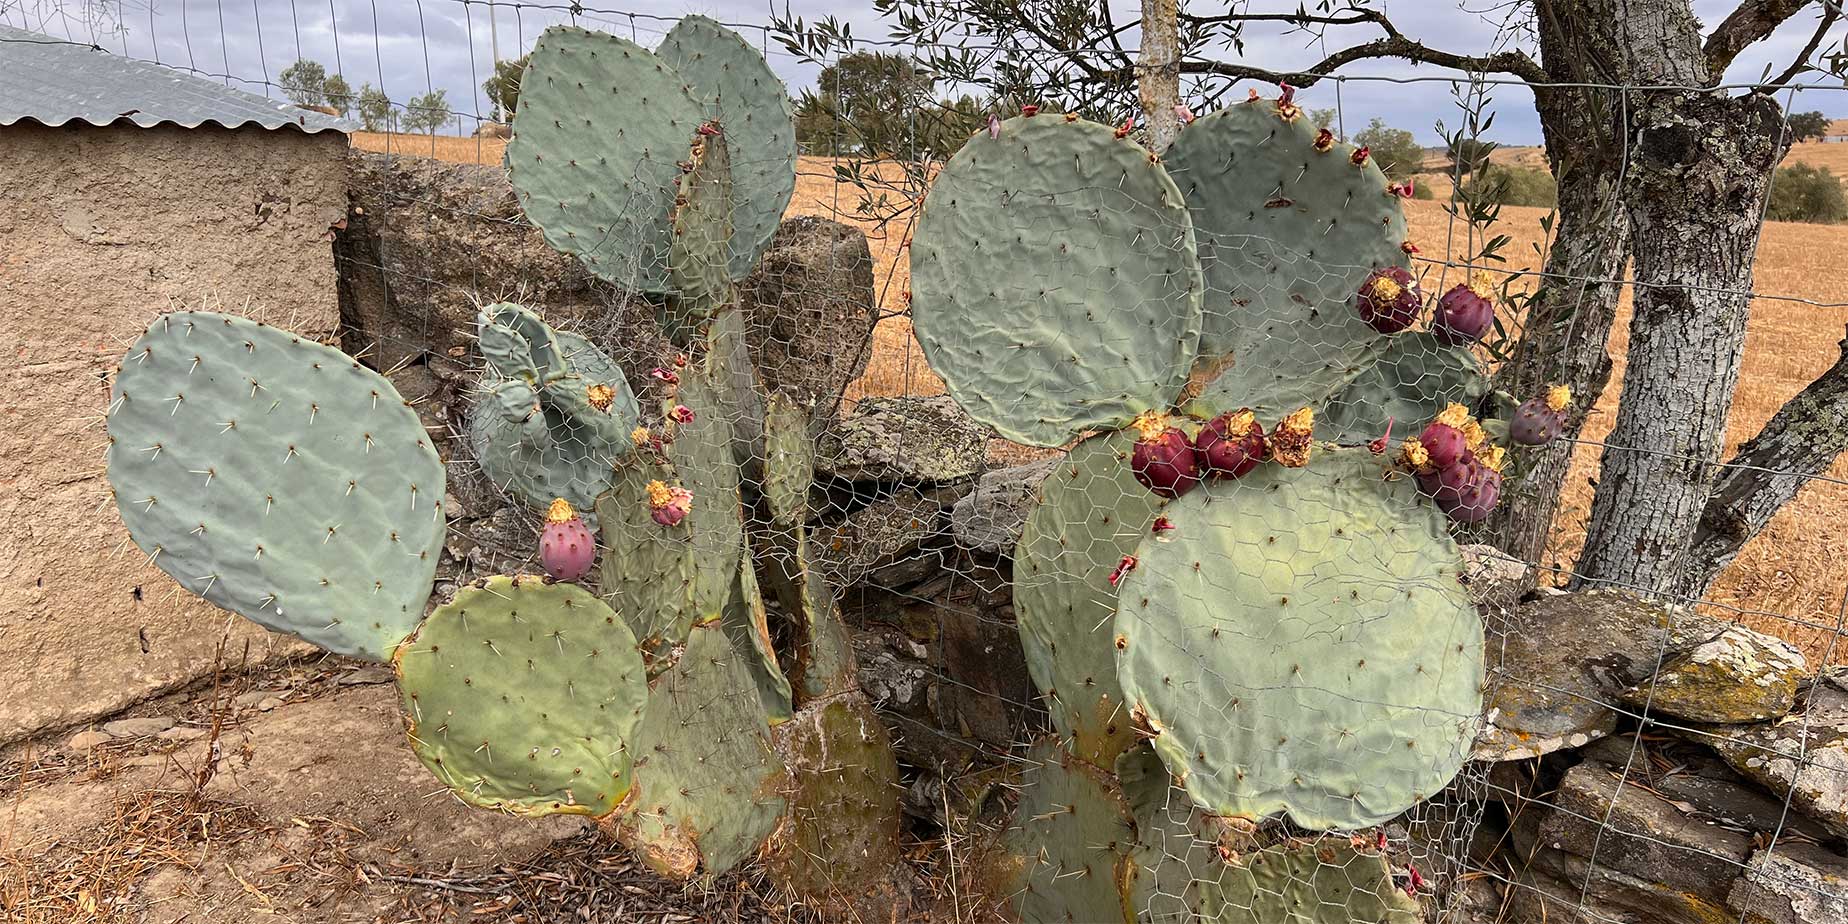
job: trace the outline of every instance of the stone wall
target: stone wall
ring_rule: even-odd
[[[345,136],[282,130],[71,125],[54,129],[22,122],[0,133],[0,323],[12,336],[3,365],[6,448],[0,455],[0,521],[8,537],[0,556],[0,735],[0,742],[107,713],[207,671],[229,616],[184,593],[129,546],[102,476],[105,430],[95,418],[106,408],[109,372],[144,325],[176,303],[257,314],[312,336],[329,336],[338,320],[331,235],[346,210]],[[286,643],[241,620],[231,620],[228,650],[232,658],[266,657]]]

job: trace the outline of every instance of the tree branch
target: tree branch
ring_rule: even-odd
[[[1824,13],[1819,19],[1818,26],[1808,42],[1792,61],[1787,69],[1771,83],[1758,87],[1758,93],[1773,93],[1795,80],[1808,66],[1808,61],[1820,45],[1829,30],[1840,17],[1840,9],[1836,4],[1830,3],[1824,6]]]
[[[1787,20],[1815,0],[1744,0],[1706,39],[1703,49],[1709,72],[1717,80],[1739,53],[1749,46],[1767,37]]]
[[[1742,446],[1716,483],[1703,511],[1684,564],[1680,591],[1691,598],[1702,596],[1739,551],[1814,476],[1826,470],[1848,447],[1848,337],[1843,337],[1839,360],[1786,403],[1756,436]]]
[[[1464,56],[1430,48],[1414,40],[1397,35],[1335,51],[1305,71],[1292,72],[1275,71],[1216,61],[1189,61],[1182,64],[1182,73],[1201,73],[1272,81],[1288,80],[1303,88],[1311,86],[1344,65],[1363,59],[1396,58],[1464,71],[1503,73],[1536,83],[1548,80],[1544,70],[1523,52],[1512,51],[1483,56]]]

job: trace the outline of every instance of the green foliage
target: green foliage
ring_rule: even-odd
[[[1800,113],[1793,113],[1788,118],[1790,137],[1793,142],[1820,140],[1826,138],[1831,120],[1819,110]]]
[[[1414,186],[1413,195],[1414,199],[1422,201],[1430,201],[1435,199],[1435,194],[1432,190],[1429,183],[1419,183]]]
[[[1552,208],[1557,206],[1557,184],[1552,174],[1546,169],[1494,164],[1473,173],[1464,183],[1462,189],[1466,196],[1497,205]]]
[[[335,74],[328,77],[324,84],[327,105],[334,109],[343,118],[350,116],[355,104],[355,96],[352,89],[343,76]]]
[[[1447,151],[1455,172],[1467,174],[1488,166],[1490,154],[1498,145],[1492,142],[1483,141],[1477,138],[1458,136],[1450,141]]]
[[[279,78],[280,86],[291,101],[301,106],[314,106],[327,104],[327,75],[323,65],[310,59],[303,58],[297,60],[282,71]]]
[[[1821,223],[1836,223],[1848,221],[1848,195],[1844,194],[1842,183],[1829,168],[1803,164],[1793,164],[1776,170],[1770,192],[1766,219],[1774,221]]]
[[[356,107],[364,129],[369,132],[384,132],[396,130],[399,117],[385,93],[366,82],[361,87],[356,97]]]
[[[483,83],[483,90],[491,105],[493,118],[500,121],[510,120],[516,111],[522,74],[530,58],[530,54],[518,58],[500,61],[494,65],[494,74]]]
[[[427,93],[414,97],[407,103],[403,122],[406,132],[434,134],[447,123],[451,116],[451,111],[446,95],[446,89],[438,88]]]
[[[1368,147],[1372,159],[1390,179],[1401,181],[1421,171],[1425,153],[1410,131],[1389,127],[1381,118],[1373,118],[1368,127],[1353,136],[1354,145]]]
[[[882,52],[855,52],[822,69],[815,90],[804,90],[797,107],[797,137],[806,149],[822,153],[907,156],[917,153],[920,141],[935,130],[925,113],[933,107],[934,78],[907,55]]]

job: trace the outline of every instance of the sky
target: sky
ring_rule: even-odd
[[[399,104],[432,88],[444,88],[455,111],[484,117],[491,109],[478,87],[491,71],[497,45],[501,58],[517,57],[550,24],[571,20],[569,0],[240,0],[0,0],[0,22],[210,74],[246,90],[280,98],[279,73],[300,55],[344,74],[353,87],[372,82]],[[1383,60],[1356,62],[1340,72],[1356,79],[1316,86],[1298,100],[1309,108],[1339,108],[1343,126],[1351,132],[1376,117],[1413,132],[1422,144],[1438,145],[1437,121],[1456,127],[1461,117],[1448,80],[1396,84],[1364,79],[1448,76],[1444,70]],[[700,12],[738,28],[766,57],[794,91],[813,86],[818,71],[769,40],[763,27],[773,16],[769,0],[583,0],[578,23],[655,45],[680,14]],[[1443,50],[1474,54],[1494,48],[1503,0],[1378,0],[1377,4],[1407,36]],[[1815,28],[1814,12],[1805,12],[1740,56],[1726,76],[1732,81],[1757,80],[1768,64],[1780,72]],[[1535,144],[1541,140],[1529,90],[1503,84],[1490,92],[1495,123],[1485,137],[1506,144]],[[1324,53],[1295,36],[1249,32],[1243,62],[1282,70],[1306,67]],[[861,38],[884,39],[888,28],[864,1],[779,0],[810,22],[832,15]],[[1848,117],[1848,88],[1802,90],[1789,105],[1793,111],[1820,110],[1833,117]],[[1695,12],[1710,27],[1722,20],[1738,0],[1695,0]],[[1369,27],[1330,34],[1328,48],[1378,37]],[[1249,10],[1294,10],[1298,0],[1251,0]],[[1134,0],[1111,0],[1121,22],[1136,20]],[[1194,0],[1193,10],[1221,10],[1229,0]],[[1848,26],[1838,26],[1830,44],[1839,48]]]

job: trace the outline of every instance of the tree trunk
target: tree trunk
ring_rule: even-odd
[[[1705,506],[1691,544],[1676,594],[1690,598],[1703,597],[1724,567],[1813,476],[1827,469],[1848,447],[1848,338],[1842,339],[1839,360],[1779,410],[1772,420],[1729,461]]]
[[[1179,101],[1179,70],[1178,9],[1177,0],[1142,0],[1141,52],[1138,70],[1139,97],[1146,121],[1150,150],[1158,153],[1166,150],[1179,131],[1179,118],[1175,111]]]
[[[1631,227],[1635,302],[1623,389],[1613,431],[1606,444],[1586,542],[1573,583],[1612,583],[1647,593],[1673,593],[1713,482],[1743,349],[1755,252],[1771,172],[1786,150],[1781,113],[1774,100],[1755,94],[1731,98],[1716,92],[1688,89],[1643,89],[1628,92],[1629,177],[1624,196]],[[1701,87],[1710,82],[1698,27],[1685,0],[1627,0],[1627,15],[1598,25],[1615,31],[1623,49],[1622,83],[1643,86]]]
[[[1607,349],[1629,247],[1628,218],[1621,200],[1622,150],[1614,130],[1622,104],[1617,92],[1596,87],[1562,86],[1535,90],[1548,160],[1560,191],[1555,235],[1538,288],[1527,304],[1521,337],[1510,360],[1497,374],[1496,387],[1524,400],[1552,385],[1566,384],[1576,396],[1560,440],[1532,452],[1528,472],[1506,494],[1494,515],[1476,533],[1520,561],[1542,562],[1569,466],[1575,438],[1608,381],[1612,364]],[[1561,83],[1593,84],[1611,82],[1597,63],[1614,57],[1615,49],[1589,25],[1616,14],[1608,0],[1541,0],[1535,5],[1542,65],[1551,79]]]

